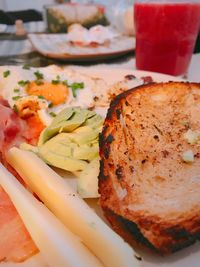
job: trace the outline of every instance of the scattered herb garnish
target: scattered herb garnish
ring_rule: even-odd
[[[38,98],[41,99],[45,99],[45,97],[41,95],[39,95]]]
[[[43,84],[43,80],[42,80],[44,76],[43,75],[43,74],[38,71],[34,72],[34,74],[36,77],[35,83],[38,85],[42,85]]]
[[[55,80],[52,80],[52,84],[58,84],[62,81],[60,81],[60,77],[61,76],[57,75]]]
[[[16,105],[14,103],[13,109],[15,113],[18,113],[19,111]]]
[[[51,101],[48,105],[49,108],[52,108],[53,107],[53,103]]]
[[[69,87],[68,81],[67,80],[63,80],[65,81],[62,81],[62,84],[68,87]]]
[[[17,88],[16,87],[13,91],[16,93],[20,92],[21,91]]]
[[[5,71],[3,73],[3,77],[6,78],[10,75],[10,70]]]
[[[43,83],[43,81],[41,80],[35,80],[35,83],[38,85],[42,85]]]
[[[24,64],[22,68],[28,70],[30,69],[30,66],[28,64]]]
[[[56,117],[56,114],[54,112],[50,112],[49,115],[53,116],[51,117]]]
[[[23,81],[25,80],[22,80],[18,82],[18,86],[19,85],[23,87],[29,83],[31,82],[29,80]]]
[[[38,71],[37,71],[33,73],[35,74],[33,75],[35,75],[37,80],[40,80],[44,78],[43,74]]]
[[[61,83],[60,82],[60,80],[52,80],[51,83],[56,85],[57,84]]]
[[[76,97],[77,96],[76,91],[80,89],[84,89],[84,83],[82,82],[80,83],[74,83],[70,85],[70,86],[72,90],[73,97]]]
[[[17,100],[21,98],[21,96],[16,96],[12,97],[13,100]]]

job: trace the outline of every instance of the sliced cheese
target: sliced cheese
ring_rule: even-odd
[[[82,243],[79,238],[70,232],[48,209],[29,192],[23,187],[13,175],[8,172],[2,164],[0,164],[0,184],[8,194],[16,208],[32,238],[50,267],[56,267],[54,266],[65,267],[102,267],[102,264],[97,259]]]
[[[33,153],[28,151],[24,151],[17,148],[12,148],[8,153],[8,162],[14,167],[24,180],[30,187],[32,191],[36,193],[48,208],[74,233],[80,237],[88,248],[103,262],[106,267],[132,267],[139,266],[139,263],[134,256],[134,252],[128,244],[124,242],[122,238],[113,231],[111,229],[66,183],[62,178]]]

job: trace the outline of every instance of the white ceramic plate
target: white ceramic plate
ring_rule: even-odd
[[[99,60],[112,58],[120,56],[129,53],[135,49],[135,38],[133,37],[122,36],[115,39],[111,41],[109,45],[102,45],[95,47],[87,47],[75,46],[67,42],[66,38],[67,34],[29,34],[28,37],[35,49],[40,53],[45,56],[56,59],[68,61],[95,61]]]
[[[151,76],[155,82],[159,82],[178,81],[184,81],[179,77],[177,77],[169,75],[158,73],[146,71],[134,70],[129,69],[113,68],[102,68],[101,66],[97,67],[94,68],[93,66],[89,67],[83,67],[78,66],[74,67],[70,67],[70,69],[72,68],[75,70],[93,77],[98,77],[103,79],[111,84],[117,82],[121,80],[128,74],[135,75],[137,79],[143,77],[147,76]]]

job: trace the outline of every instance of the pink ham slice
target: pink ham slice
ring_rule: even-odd
[[[25,141],[28,139],[27,132],[27,126],[25,122],[17,116],[17,114],[10,108],[9,108],[8,104],[5,100],[1,99],[0,100],[0,144],[1,152],[2,152],[10,147],[14,145],[18,145],[20,142]]]
[[[21,262],[25,260],[38,252],[38,250],[25,227],[9,197],[0,186],[0,261],[11,262]]]
[[[21,262],[25,260],[38,252],[38,250],[31,238],[22,221],[9,197],[0,186],[0,262]],[[28,134],[28,129],[26,123],[18,117],[16,113],[11,109],[9,108],[8,103],[4,100],[0,98],[0,161],[5,165],[8,170],[14,174],[16,178],[22,181],[20,177],[10,165],[6,161],[5,156],[6,152],[10,147],[14,146],[18,146],[21,142],[26,141],[31,138]]]

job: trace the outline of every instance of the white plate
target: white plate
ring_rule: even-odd
[[[73,69],[90,76],[94,77],[98,77],[103,79],[109,83],[111,84],[117,82],[121,80],[128,74],[135,75],[137,79],[143,77],[147,76],[151,76],[155,82],[159,82],[178,81],[182,81],[184,80],[179,77],[177,77],[169,75],[158,73],[146,71],[134,70],[129,69],[113,68],[106,68],[98,67],[94,68],[93,66],[89,67],[83,67],[78,66],[74,67],[70,67],[70,69],[73,68]]]
[[[139,252],[143,259],[141,262],[141,267],[200,267],[200,243],[198,243],[173,254],[169,256],[163,257],[156,255],[150,254],[152,253],[147,254],[141,251]],[[151,76],[155,82],[179,81],[183,81],[181,79],[173,76],[156,73],[144,71],[140,71],[127,69],[110,69],[112,68],[106,69],[91,69],[80,67],[73,68],[83,73],[95,77],[103,78],[110,83],[116,82],[121,80],[124,76],[128,74],[132,74],[139,78],[146,76]]]
[[[61,60],[80,61],[94,61],[111,58],[117,57],[130,52],[135,49],[135,38],[133,37],[121,36],[112,40],[109,45],[100,45],[96,47],[87,47],[75,46],[69,43],[66,38],[67,34],[29,34],[28,37],[35,49],[40,53],[45,56]]]

